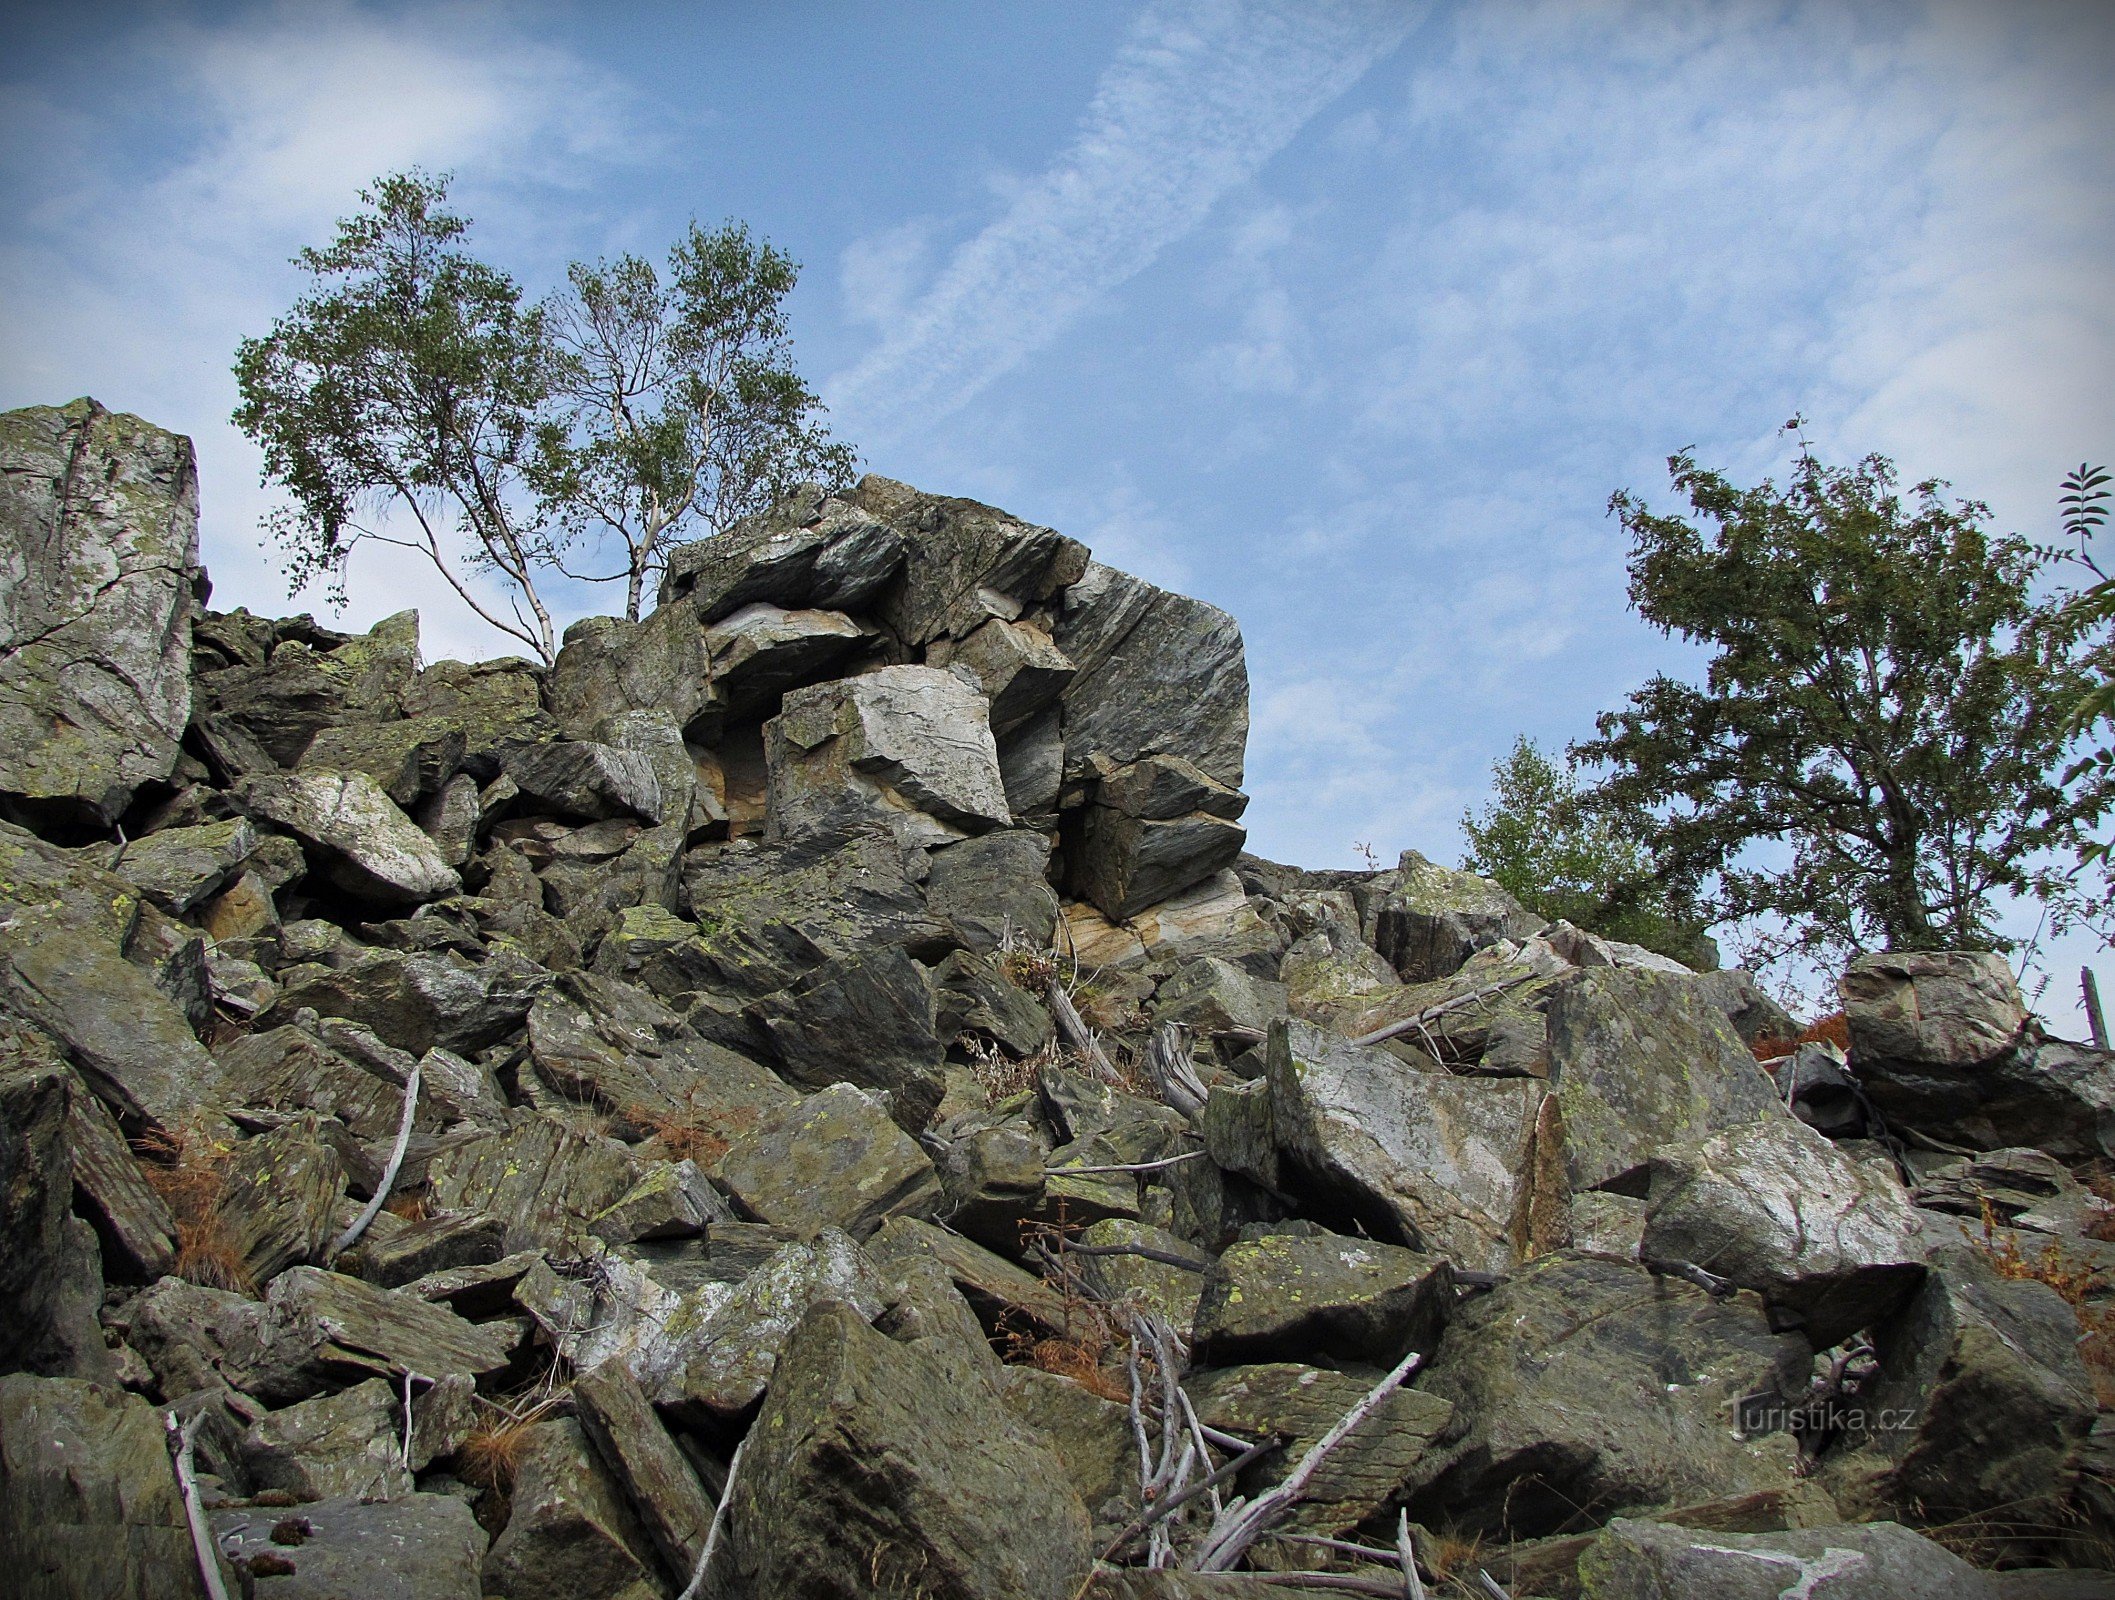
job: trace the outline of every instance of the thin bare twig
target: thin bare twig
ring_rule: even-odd
[[[1112,1084],[1120,1084],[1121,1078],[1096,1039],[1085,1024],[1061,982],[1054,975],[1046,987],[1046,999],[1054,1021],[1067,1046],[1077,1053],[1101,1079]]]
[[[1328,1456],[1416,1370],[1423,1357],[1413,1351],[1385,1376],[1313,1445],[1283,1481],[1252,1500],[1236,1502],[1215,1522],[1191,1560],[1189,1570],[1203,1572],[1230,1572],[1252,1544],[1297,1503]]]
[[[400,1123],[393,1148],[381,1178],[365,1208],[332,1244],[328,1255],[334,1259],[357,1241],[384,1207],[401,1169],[414,1125],[417,1100],[421,1084],[421,1067],[414,1063],[404,1094]]]
[[[1160,1170],[1203,1157],[1205,1153],[1201,1149],[1151,1161],[1123,1164],[1051,1166],[1045,1168],[1046,1176],[1086,1174],[1109,1174],[1140,1173]]]
[[[199,1569],[210,1600],[230,1600],[220,1572],[218,1554],[211,1537],[195,1478],[193,1455],[196,1435],[205,1414],[202,1410],[180,1425],[173,1413],[164,1415],[164,1425],[170,1441],[174,1471]]]
[[[1377,1044],[1413,1031],[1424,1031],[1426,1024],[1441,1017],[1533,980],[1533,974],[1521,974],[1480,988],[1424,1009],[1411,1017],[1354,1038],[1351,1042],[1363,1046]]]
[[[1193,1500],[1233,1478],[1261,1456],[1281,1447],[1284,1441],[1274,1434],[1250,1446],[1194,1484],[1143,1512],[1114,1539],[1102,1554],[1102,1561],[1110,1561],[1133,1539]]]
[[[1426,1600],[1426,1593],[1418,1570],[1414,1544],[1406,1509],[1400,1508],[1396,1536],[1397,1554],[1404,1580],[1405,1600]]]
[[[1484,1591],[1489,1600],[1513,1600],[1504,1588],[1483,1569],[1479,1569],[1477,1576],[1479,1585]]]

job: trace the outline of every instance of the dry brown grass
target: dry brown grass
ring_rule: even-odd
[[[622,1108],[619,1117],[644,1131],[670,1161],[692,1160],[702,1169],[709,1169],[731,1149],[730,1124],[738,1119],[731,1113],[716,1118],[717,1126],[709,1126],[699,1111],[694,1092],[678,1113],[632,1105]]]
[[[384,1210],[407,1223],[419,1223],[427,1220],[434,1214],[430,1195],[425,1190],[395,1195],[385,1203]]]
[[[457,1471],[464,1481],[505,1494],[511,1492],[520,1463],[530,1441],[532,1422],[508,1417],[499,1417],[476,1425],[465,1439],[457,1454]]]
[[[1788,1040],[1771,1037],[1758,1038],[1751,1047],[1756,1060],[1765,1062],[1777,1060],[1795,1053],[1804,1044],[1822,1042],[1831,1044],[1848,1054],[1849,1042],[1847,1014],[1838,1010],[1806,1026],[1796,1038]]]
[[[1054,1330],[1048,1304],[1040,1308],[1035,1319],[1011,1310],[999,1320],[999,1352],[1003,1362],[1024,1365],[1070,1379],[1101,1398],[1119,1403],[1129,1402],[1130,1392],[1126,1358],[1131,1343],[1118,1309],[1093,1297],[1065,1270],[1054,1270],[1044,1278],[1058,1308]],[[1061,1242],[1082,1228],[1065,1217],[1062,1205],[1056,1223],[1025,1221],[1020,1225],[1023,1244],[1031,1259],[1040,1254],[1062,1261]],[[1152,1365],[1151,1353],[1141,1353],[1146,1368]]]
[[[194,1127],[175,1132],[153,1131],[132,1143],[145,1179],[167,1205],[176,1225],[175,1275],[203,1287],[254,1295],[258,1289],[242,1252],[236,1245],[220,1207],[226,1183],[226,1165],[232,1150]]]
[[[996,1044],[980,1035],[966,1032],[957,1037],[956,1044],[967,1058],[969,1070],[983,1091],[987,1106],[996,1106],[1013,1097],[1037,1089],[1041,1067],[1058,1062],[1059,1054],[1054,1041],[1029,1056],[1017,1060],[1009,1056]]]
[[[2080,1325],[2079,1349],[2101,1408],[2115,1407],[2115,1306],[2097,1300],[2108,1288],[2097,1265],[2072,1257],[2059,1241],[2052,1240],[2032,1255],[2022,1249],[2015,1234],[1999,1234],[1996,1213],[1987,1199],[1982,1201],[1982,1253],[1999,1276],[2015,1281],[2037,1281],[2049,1286],[2072,1307]]]
[[[1483,1535],[1450,1529],[1432,1530],[1429,1538],[1418,1541],[1418,1555],[1437,1581],[1458,1586],[1465,1592],[1476,1593],[1475,1574],[1492,1560]]]

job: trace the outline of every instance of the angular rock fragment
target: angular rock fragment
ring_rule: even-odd
[[[1579,1573],[1587,1593],[1599,1600],[1653,1600],[1680,1595],[1712,1596],[1716,1600],[1778,1600],[1791,1593],[1843,1600],[1998,1600],[2003,1592],[1994,1576],[1975,1568],[1939,1544],[1893,1522],[1815,1527],[1765,1534],[1704,1533],[1653,1522],[1618,1517],[1594,1540],[1580,1560]]]
[[[898,1216],[888,1219],[867,1243],[870,1255],[880,1264],[908,1258],[928,1259],[940,1266],[989,1331],[1062,1330],[1068,1315],[1064,1297],[1042,1279],[969,1240],[918,1218]]]
[[[1039,950],[1049,947],[1058,917],[1058,902],[1046,876],[1051,854],[1049,839],[1038,833],[1013,828],[947,845],[931,852],[927,899],[932,914],[944,923],[955,942],[972,951],[991,951],[1010,939],[1014,947]]]
[[[382,1239],[363,1239],[356,1254],[341,1259],[345,1269],[383,1288],[398,1288],[434,1274],[458,1268],[488,1265],[502,1259],[506,1227],[502,1219],[468,1212],[443,1211],[425,1217]]]
[[[256,831],[246,819],[236,818],[223,822],[165,829],[128,842],[112,870],[163,910],[181,916],[227,887],[257,845]]]
[[[840,840],[869,827],[900,828],[909,842],[933,843],[1007,824],[1010,817],[983,697],[951,674],[934,668],[905,665],[792,691],[765,730],[773,836],[785,840]]]
[[[1005,735],[1054,703],[1075,674],[1073,664],[1052,642],[1047,632],[1028,622],[1016,622],[994,617],[953,646],[942,663],[990,701],[989,721],[995,735]]]
[[[775,714],[780,699],[788,690],[830,676],[829,669],[866,643],[869,632],[840,611],[789,610],[764,602],[754,602],[704,627],[703,644],[709,657],[717,710],[726,717]]]
[[[1415,851],[1405,851],[1384,896],[1377,901],[1372,912],[1371,944],[1407,983],[1425,982],[1450,976],[1477,951],[1504,939],[1524,940],[1539,931],[1547,920],[1525,909],[1494,882],[1436,865]]]
[[[406,1370],[430,1375],[459,1371],[481,1376],[503,1369],[511,1353],[511,1342],[494,1330],[466,1322],[446,1308],[313,1267],[297,1265],[274,1279],[266,1296],[264,1317],[254,1326],[238,1329],[222,1365],[232,1384],[271,1403],[284,1404],[322,1391],[348,1371],[401,1376]]]
[[[748,1011],[772,1046],[774,1060],[787,1079],[814,1087],[847,1081],[929,1109],[938,1099],[937,1077],[946,1052],[937,1028],[936,999],[929,973],[902,950],[884,947],[853,959],[827,962],[779,993],[753,1004]]]
[[[338,1156],[323,1137],[321,1121],[310,1114],[240,1144],[224,1165],[220,1193],[213,1209],[218,1231],[235,1257],[242,1278],[261,1287],[290,1265],[319,1259],[333,1232],[333,1212],[345,1189],[345,1172]]]
[[[871,603],[896,575],[903,562],[903,534],[858,505],[803,489],[765,515],[747,518],[721,536],[685,545],[672,552],[660,589],[661,608],[690,612],[700,624],[709,624],[749,603],[764,601],[786,606],[823,606],[854,610]]]
[[[1282,1158],[1377,1237],[1444,1256],[1463,1268],[1502,1271],[1510,1262],[1510,1234],[1541,1095],[1537,1087],[1521,1081],[1456,1078],[1414,1071],[1384,1052],[1362,1048],[1297,1021],[1270,1033],[1268,1077],[1273,1124]]]
[[[1710,1263],[1709,1271],[1798,1315],[1814,1347],[1823,1350],[1890,1314],[1922,1279],[1924,1253],[1907,1193],[1890,1172],[1853,1161],[1818,1133],[1791,1119],[1769,1118],[1736,1128],[1699,1143],[1661,1147],[1653,1156],[1642,1249],[1646,1262]]]
[[[622,1199],[639,1182],[639,1162],[623,1144],[576,1131],[552,1118],[524,1114],[510,1127],[484,1134],[439,1153],[429,1170],[433,1196],[441,1207],[496,1217],[504,1223],[506,1249],[559,1248],[587,1233],[591,1220]]]
[[[379,1502],[344,1497],[308,1503],[286,1513],[236,1508],[213,1513],[216,1543],[230,1559],[261,1575],[269,1565],[273,1574],[254,1578],[259,1600],[334,1600],[345,1595],[367,1600],[478,1600],[486,1536],[468,1502],[454,1495],[420,1493]]]
[[[91,1094],[78,1089],[68,1097],[67,1136],[72,1148],[73,1182],[101,1241],[105,1273],[150,1282],[169,1270],[174,1260],[176,1224],[165,1202],[151,1186],[108,1109]],[[6,1229],[5,1237],[34,1237],[34,1229]],[[0,1116],[0,1125],[25,1129],[30,1123]],[[0,1039],[5,1037],[9,1024],[0,1019]],[[11,1047],[0,1042],[0,1057]]]
[[[1721,1302],[1686,1283],[1610,1259],[1557,1254],[1530,1263],[1492,1291],[1463,1303],[1418,1387],[1455,1404],[1454,1455],[1445,1471],[1410,1509],[1422,1522],[1445,1516],[1516,1538],[1538,1536],[1612,1513],[1785,1486],[1791,1481],[1797,1448],[1785,1433],[1742,1434],[1743,1410],[1804,1391],[1811,1349],[1800,1335],[1771,1333],[1759,1300],[1746,1293]]]
[[[929,1156],[895,1124],[878,1101],[852,1084],[836,1084],[796,1104],[764,1114],[752,1132],[728,1151],[721,1164],[720,1179],[741,1208],[761,1221],[808,1231],[834,1226],[862,1239],[894,1215],[929,1216],[940,1202],[941,1184]]]
[[[71,1101],[79,1091],[43,1040],[0,1012],[0,1301],[9,1307],[6,1334],[0,1340],[0,1370],[106,1380],[112,1374],[94,1314],[101,1292],[101,1269],[93,1231],[69,1213],[74,1161],[67,1137]]]
[[[1295,1531],[1341,1535],[1390,1503],[1423,1486],[1447,1458],[1442,1445],[1455,1409],[1449,1402],[1420,1388],[1397,1388],[1327,1459],[1288,1524]],[[1184,1382],[1205,1423],[1243,1438],[1282,1437],[1286,1447],[1257,1463],[1240,1481],[1244,1491],[1255,1492],[1281,1481],[1296,1463],[1364,1397],[1372,1383],[1360,1375],[1293,1363],[1268,1363],[1197,1372]]]
[[[199,561],[197,475],[191,441],[82,398],[63,408],[39,407],[0,414],[0,809],[101,831],[119,820],[139,787],[171,775],[191,709],[190,634],[204,586]]]
[[[1205,1273],[1194,1335],[1199,1360],[1215,1365],[1279,1359],[1324,1357],[1387,1368],[1415,1349],[1430,1355],[1453,1308],[1453,1276],[1447,1262],[1400,1248],[1337,1235],[1272,1234],[1229,1246]]]
[[[331,880],[346,893],[390,905],[412,905],[456,892],[462,886],[458,874],[443,860],[429,837],[364,773],[302,772],[245,777],[232,791],[244,809],[291,832],[322,854]]]
[[[1848,1013],[1853,1073],[1885,1123],[1938,1140],[1942,1145],[1983,1150],[2030,1145],[2069,1161],[2115,1156],[2115,1055],[2031,1036],[2018,988],[2003,957],[1987,953],[1912,953],[1861,956],[1851,964],[1840,985]]]
[[[620,1363],[606,1363],[577,1377],[573,1391],[581,1427],[604,1465],[619,1484],[670,1574],[685,1577],[695,1568],[714,1509],[693,1472],[655,1414],[644,1391]]]
[[[411,1474],[402,1461],[401,1406],[390,1382],[375,1377],[333,1394],[322,1395],[268,1414],[252,1426],[242,1445],[243,1464],[255,1488],[283,1490],[302,1502],[344,1496],[382,1500],[411,1493]]]
[[[416,611],[404,611],[385,619],[364,635],[352,636],[320,628],[305,616],[262,625],[267,631],[264,654],[200,676],[201,724],[227,731],[269,758],[270,766],[255,766],[247,754],[234,767],[239,772],[261,772],[295,765],[319,731],[343,724],[392,721],[406,712],[405,696],[415,680],[419,647],[419,620]],[[208,745],[226,742],[208,737]]]
[[[661,608],[637,623],[614,617],[589,617],[567,627],[560,652],[545,677],[545,692],[552,714],[569,738],[588,739],[606,718],[632,711],[654,709],[670,712],[679,726],[687,727],[711,706],[710,674],[694,613],[682,605]]]
[[[1171,593],[1099,563],[1089,562],[1083,574],[1064,592],[1052,641],[1078,670],[1063,692],[1066,780],[1073,783],[1089,775],[1097,754],[1121,765],[1155,753],[1183,757],[1221,784],[1236,788],[1241,783],[1248,726],[1248,684],[1240,631],[1231,616],[1203,602]]]
[[[482,1567],[483,1594],[519,1600],[540,1600],[561,1595],[570,1600],[608,1600],[641,1589],[651,1594],[656,1565],[652,1547],[617,1484],[592,1450],[578,1422],[568,1416],[535,1423],[515,1470],[509,1521],[486,1555]]]
[[[519,804],[528,809],[588,822],[631,816],[653,825],[664,820],[663,799],[651,762],[642,754],[589,740],[509,745],[502,754],[502,771],[518,790]]]
[[[1657,1146],[1706,1137],[1756,1119],[1787,1116],[1771,1082],[1718,1010],[1699,997],[1689,980],[1644,970],[1596,969],[1556,991],[1547,1010],[1551,1077],[1564,1117],[1572,1188],[1618,1187],[1641,1193],[1646,1163]]]
[[[812,1309],[789,1338],[731,1498],[724,1562],[716,1561],[708,1593],[768,1600],[860,1596],[912,1581],[964,1600],[1071,1600],[1092,1565],[1087,1516],[1056,1458],[1014,1421],[993,1390],[957,1383],[948,1364],[915,1346],[893,1342],[843,1306],[826,1303]],[[887,1460],[886,1471],[863,1466]]]
[[[427,716],[388,722],[364,722],[322,730],[309,743],[298,762],[298,771],[360,773],[370,777],[393,802],[409,811],[423,799],[437,795],[462,767],[468,749],[464,729],[454,718]]]
[[[10,1581],[21,1593],[59,1600],[104,1600],[120,1595],[147,1600],[192,1600],[200,1591],[198,1567],[158,1414],[146,1401],[109,1385],[15,1373],[0,1378],[0,1549],[7,1553]]]

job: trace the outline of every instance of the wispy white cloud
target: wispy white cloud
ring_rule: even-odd
[[[870,441],[942,416],[963,404],[1085,312],[1099,296],[1135,275],[1199,223],[1226,192],[1252,175],[1312,118],[1404,39],[1424,9],[1416,0],[1155,0],[1140,17],[1102,78],[1074,143],[1047,172],[1018,188],[1001,216],[959,248],[870,356],[826,385],[833,409]]]

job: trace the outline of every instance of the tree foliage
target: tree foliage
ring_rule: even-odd
[[[718,532],[774,503],[799,482],[816,481],[834,488],[849,478],[856,458],[821,422],[821,401],[794,369],[784,302],[799,272],[792,260],[732,220],[709,234],[693,223],[669,253],[665,278],[639,256],[571,267],[568,287],[544,307],[557,355],[560,417],[542,436],[542,489],[550,509],[577,538],[611,537],[623,553],[618,570],[604,577],[627,581],[627,617],[637,620],[645,582],[664,562],[667,549],[689,531]]]
[[[694,224],[669,254],[666,279],[637,256],[571,268],[568,290],[532,305],[514,280],[464,248],[469,222],[446,208],[448,179],[410,171],[377,179],[328,246],[295,257],[313,284],[263,337],[242,341],[234,364],[241,402],[233,420],[265,450],[264,481],[290,494],[268,528],[287,553],[293,589],[324,578],[342,604],[345,559],[364,540],[422,553],[478,615],[549,662],[558,646],[543,586],[583,547],[613,539],[624,559],[596,581],[628,580],[628,614],[637,617],[644,581],[686,529],[718,530],[805,478],[844,479],[854,459],[820,424],[821,403],[793,370],[783,302],[798,273],[793,261],[732,222],[709,234]],[[476,577],[499,577],[506,609],[484,598]]]
[[[1648,840],[1650,818],[1621,819],[1596,806],[1571,771],[1551,759],[1536,743],[1522,735],[1505,758],[1492,765],[1493,796],[1480,813],[1463,813],[1461,826],[1470,846],[1463,868],[1494,880],[1530,909],[1612,939],[1640,945],[1706,970],[1717,965],[1717,951],[1694,913],[1664,881]]]
[[[541,312],[525,305],[519,285],[459,247],[469,222],[445,209],[446,180],[409,173],[387,176],[359,194],[363,210],[339,222],[332,245],[294,258],[316,284],[261,338],[242,341],[234,365],[242,401],[233,420],[265,450],[264,479],[290,491],[294,504],[276,511],[268,527],[289,555],[289,576],[295,590],[322,576],[341,589],[346,556],[363,540],[421,551],[481,617],[549,659],[556,653],[551,621],[535,581],[552,548],[528,482],[553,372]],[[497,571],[510,590],[511,615],[501,616],[481,602],[451,556],[456,528],[470,535],[471,567]],[[416,532],[382,520],[390,510],[406,514]]]
[[[2034,896],[2063,904],[2073,885],[2059,854],[2075,849],[2115,798],[2108,775],[2067,773],[2066,711],[2087,688],[2089,651],[2079,619],[2035,592],[2045,559],[2019,538],[1986,532],[1987,510],[1975,501],[1950,503],[1936,481],[1899,493],[1893,466],[1874,455],[1850,467],[1827,467],[1803,449],[1786,484],[1740,488],[1684,453],[1670,459],[1672,479],[1695,519],[1657,514],[1627,491],[1610,502],[1631,538],[1631,603],[1651,624],[1710,652],[1703,685],[1657,675],[1574,754],[1609,769],[1600,802],[1655,817],[1654,843],[1669,883],[1696,892],[1712,921],[1766,922],[1788,930],[1785,952],[1832,960],[1862,949],[2008,948],[1994,921],[2003,896]]]

